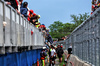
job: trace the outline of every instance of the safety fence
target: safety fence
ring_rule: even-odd
[[[61,41],[63,42],[60,41],[59,43],[65,43],[63,45],[67,44],[66,45],[66,50],[71,44],[72,46],[73,54],[77,56],[84,61],[88,62],[96,66],[100,66],[100,8],[98,8],[91,16],[80,25],[71,33],[70,37],[65,40],[67,41]]]
[[[100,8],[98,9],[85,21],[74,30],[70,36],[66,41],[67,44],[72,44],[73,46],[73,54],[77,55],[78,57],[85,61],[87,61],[91,63],[96,66],[100,66],[100,51],[99,53],[100,48],[99,50],[100,44],[99,46],[100,42]]]
[[[44,40],[43,33],[38,30],[34,25],[30,24],[29,23],[27,19],[20,14],[17,13],[15,9],[14,9],[10,6],[5,4],[5,2],[1,0],[0,1],[0,54],[4,54],[8,52],[18,52],[18,49],[21,48],[21,49],[23,48],[27,48],[29,51],[32,47],[32,49],[36,49],[40,48],[44,46]],[[31,34],[31,32],[32,30],[33,34]]]

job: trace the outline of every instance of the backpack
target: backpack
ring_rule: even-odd
[[[62,48],[59,48],[58,51],[58,55],[62,55],[64,53]]]

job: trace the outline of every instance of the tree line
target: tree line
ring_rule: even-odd
[[[51,34],[52,38],[58,38],[59,39],[66,36],[70,35],[73,30],[83,22],[89,17],[89,13],[83,13],[85,14],[73,15],[70,16],[72,20],[71,22],[73,23],[66,22],[68,23],[64,23],[60,21],[56,21],[52,24],[49,26],[50,32],[50,36]]]

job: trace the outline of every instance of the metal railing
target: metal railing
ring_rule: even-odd
[[[1,0],[0,1],[0,49],[2,49],[2,51],[0,51],[0,52],[4,52],[3,50],[5,49],[1,47],[18,47],[29,46],[29,47],[31,46],[35,48],[35,49],[40,48],[43,46],[44,46],[44,38],[42,32],[39,32],[39,31],[34,25],[30,24],[29,23],[27,19],[20,14],[17,13],[15,9],[14,9],[10,6],[5,4],[5,2]],[[7,23],[5,27],[3,24],[5,22]],[[31,35],[31,30],[33,31],[33,35]]]
[[[84,61],[88,62],[96,66],[100,66],[100,8],[98,8],[91,16],[80,25],[72,32],[70,36],[66,41],[66,46],[68,49],[69,45],[73,44],[72,45],[73,49],[73,54],[78,56],[78,57]]]
[[[66,41],[61,41],[56,44],[60,44],[59,43],[64,45],[66,48],[67,50],[69,46],[72,45],[72,48],[73,54],[77,56],[84,61],[85,61],[91,64],[96,66],[100,66],[100,8],[98,8],[91,16],[80,25],[71,33],[70,37],[65,40]]]

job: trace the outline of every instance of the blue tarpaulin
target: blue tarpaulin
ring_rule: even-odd
[[[41,49],[36,49],[38,50],[33,50],[20,53],[16,53],[8,54],[0,56],[0,66],[32,66],[33,63],[34,65],[37,61],[37,57],[40,61],[40,55]]]
[[[35,49],[33,52],[33,63],[36,63],[37,61],[37,54],[38,56],[37,52],[39,50],[36,51]]]
[[[3,66],[4,66],[4,56],[0,57],[0,65]]]

